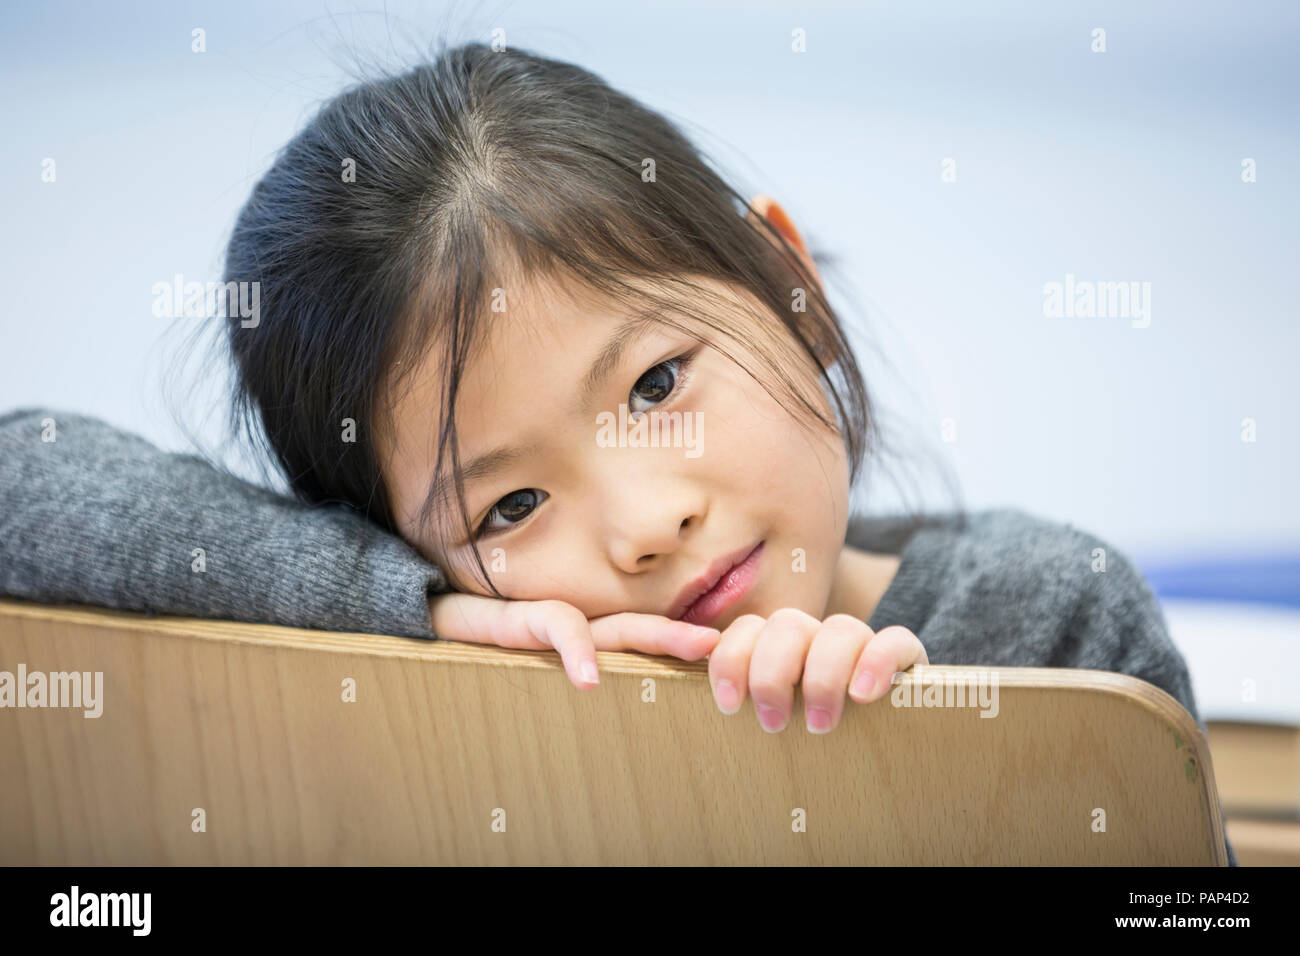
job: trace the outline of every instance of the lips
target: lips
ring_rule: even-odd
[[[666,616],[674,620],[679,620],[696,600],[711,590],[727,574],[744,561],[762,542],[760,541],[745,546],[713,561],[704,573],[693,579],[680,591],[669,612]]]

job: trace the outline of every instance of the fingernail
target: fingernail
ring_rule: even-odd
[[[718,680],[716,687],[716,696],[719,709],[725,714],[731,715],[738,711],[740,704],[738,691],[732,683],[726,680]]]
[[[599,684],[598,670],[595,663],[590,661],[584,661],[580,666],[580,675],[585,682]]]
[[[760,723],[764,730],[774,733],[783,729],[786,722],[784,715],[776,708],[759,705],[757,706]]]
[[[853,692],[856,697],[864,698],[870,695],[875,684],[874,676],[868,671],[864,671],[853,684]]]
[[[808,732],[819,734],[827,733],[831,728],[831,714],[829,710],[819,707],[811,707],[807,709],[806,720]]]

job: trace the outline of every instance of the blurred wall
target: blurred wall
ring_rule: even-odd
[[[1016,506],[1105,535],[1142,560],[1189,554],[1262,551],[1300,542],[1296,298],[1300,6],[1290,2],[998,3],[675,3],[361,4],[223,2],[5,5],[0,8],[4,228],[0,256],[9,305],[0,321],[0,409],[39,403],[96,414],[173,449],[186,444],[161,400],[161,379],[190,323],[154,317],[152,286],[173,276],[215,280],[235,213],[275,152],[322,101],[342,87],[351,58],[403,61],[443,29],[452,40],[484,39],[501,26],[510,45],[581,64],[670,116],[749,191],[775,195],[814,246],[834,254],[854,290],[834,294],[888,364],[867,360],[872,384],[907,444],[952,463],[970,507]],[[1148,311],[1113,318],[1045,315],[1044,284],[1074,282],[1136,282]],[[210,441],[223,410],[216,360],[192,365],[188,415],[211,419]],[[858,507],[888,509],[889,495],[865,487]],[[206,53],[191,52],[193,28],[205,30]],[[791,51],[794,29],[806,31],[806,52]],[[55,159],[55,182],[41,181],[46,158]],[[1254,160],[1255,182],[1243,182],[1243,159]],[[1243,419],[1254,421],[1255,441],[1243,441]]]

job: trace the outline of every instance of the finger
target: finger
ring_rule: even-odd
[[[536,638],[559,652],[571,681],[578,689],[587,689],[600,683],[595,648],[588,620],[577,608],[560,601],[512,602],[507,609],[507,617],[513,612],[522,618],[528,631]]]
[[[816,617],[794,608],[782,608],[769,616],[754,648],[749,674],[749,688],[762,728],[772,733],[780,732],[788,723],[793,706],[794,690],[800,679],[808,649],[821,623]]]
[[[512,625],[505,612],[509,602],[473,594],[450,592],[430,597],[430,608],[432,629],[437,638],[474,643],[534,649],[540,649],[544,646],[516,626],[515,631],[511,632]],[[508,639],[513,643],[502,643]]]
[[[814,636],[805,661],[802,682],[806,727],[810,733],[822,734],[830,732],[840,721],[851,676],[863,650],[873,636],[872,630],[861,619],[845,614],[834,614],[823,621]]]
[[[599,684],[594,644],[586,617],[577,608],[560,601],[512,601],[456,592],[437,596],[430,603],[433,631],[439,638],[528,650],[554,649],[559,652],[570,679],[580,690]]]
[[[753,650],[759,634],[767,623],[765,618],[755,614],[745,614],[735,619],[721,634],[720,639],[709,656],[709,677],[715,700],[720,710],[725,714],[735,714],[740,708],[748,691],[748,677]]]
[[[918,663],[925,665],[929,663],[927,654],[918,637],[908,628],[894,625],[877,632],[862,651],[854,671],[848,694],[857,702],[866,703],[880,698],[888,691],[895,673],[909,668]]]
[[[722,635],[716,628],[707,628],[657,615],[631,612],[621,612],[591,619],[590,626],[596,649],[603,651],[632,651],[651,655],[670,656],[687,661],[695,661],[710,654]]]

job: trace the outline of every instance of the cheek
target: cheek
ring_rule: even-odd
[[[737,469],[776,492],[800,488],[806,492],[815,475],[819,485],[825,485],[827,478],[843,472],[847,484],[847,457],[842,438],[817,422],[807,423],[808,414],[801,409],[799,417],[787,407],[791,400],[779,389],[776,399],[740,369],[735,369],[735,376],[728,374],[720,380],[715,399],[709,402],[710,415],[705,421],[705,448],[718,450],[720,461],[728,467]],[[818,396],[825,406],[825,399],[819,387]],[[830,414],[830,407],[822,407],[823,414]]]
[[[820,424],[807,425],[779,400],[770,395],[738,368],[739,379],[730,379],[720,394],[713,433],[705,433],[705,447],[718,451],[719,463],[725,467],[732,488],[761,502],[771,520],[797,538],[799,547],[830,562],[843,544],[850,495],[848,458],[842,437]]]

